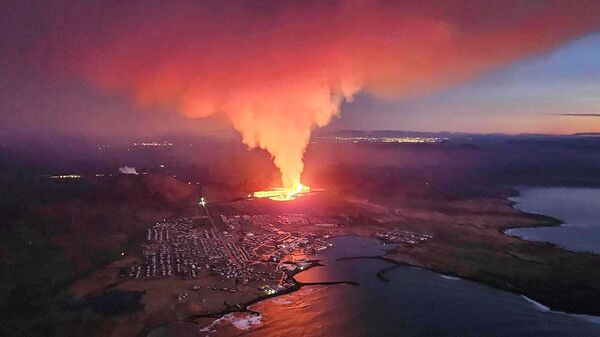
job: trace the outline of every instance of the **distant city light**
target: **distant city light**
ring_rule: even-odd
[[[78,179],[82,177],[81,175],[71,174],[67,174],[69,175],[53,175],[49,177],[52,179]]]
[[[136,146],[150,147],[165,146],[173,146],[173,143],[171,142],[156,142],[152,141],[154,142],[134,142],[133,145]]]
[[[432,137],[375,137],[365,136],[351,137],[337,136],[333,138],[339,142],[365,143],[437,143],[447,139],[448,138]]]

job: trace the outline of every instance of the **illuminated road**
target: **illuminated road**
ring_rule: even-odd
[[[284,248],[280,248],[268,254],[264,254],[257,260],[250,263],[251,264],[263,263],[260,261],[266,258],[267,261],[273,254],[274,254],[283,249]],[[276,248],[276,246],[267,245],[266,243],[263,243],[252,249],[254,256],[258,256],[260,255],[255,252],[260,248],[265,247],[269,247]],[[286,233],[286,237],[279,240],[279,241],[283,242],[291,236],[291,233]]]
[[[286,248],[279,248],[267,254],[263,254],[259,259],[249,263],[252,264],[265,263],[260,260],[269,260],[274,254]],[[252,250],[254,255],[258,256],[257,252],[256,252],[259,248],[266,247],[277,248],[274,246],[268,245],[264,243],[259,245]],[[287,275],[285,271],[281,270],[280,271],[282,274],[278,284],[283,285],[284,280],[286,275]],[[285,258],[291,254],[288,254],[281,259],[280,260],[274,270],[279,270],[280,267]],[[279,240],[281,243],[287,239],[291,236],[291,233],[286,233],[287,236]]]
[[[242,267],[235,258],[233,254],[225,242],[227,242],[226,239],[222,233],[217,227],[206,205],[207,204],[203,202],[199,204],[203,210],[205,214],[208,218],[218,238],[223,244],[222,246],[223,246],[225,250],[231,261],[239,267]]]

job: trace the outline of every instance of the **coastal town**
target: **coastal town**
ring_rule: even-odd
[[[419,233],[405,230],[401,230],[397,228],[387,232],[377,232],[372,236],[386,243],[393,243],[400,244],[406,247],[411,247],[419,244],[434,237],[428,234],[423,233]]]
[[[281,212],[261,213],[260,209],[241,204],[238,209],[208,205],[202,197],[196,209],[184,215],[164,219],[146,227],[140,250],[141,254],[119,269],[119,279],[140,282],[176,282],[180,284],[172,299],[182,306],[189,302],[202,303],[203,307],[216,308],[223,304],[230,310],[241,310],[249,299],[270,297],[297,289],[301,284],[292,277],[296,274],[319,264],[318,255],[333,246],[332,237],[347,234],[346,226],[352,227],[357,220],[346,216],[333,216]],[[432,235],[395,228],[370,234],[381,242],[397,244],[408,248],[419,245],[432,238]],[[210,313],[211,309],[202,312]]]
[[[219,215],[213,219],[204,206],[205,214],[167,219],[153,225],[147,229],[140,262],[134,262],[120,269],[119,277],[144,280],[152,280],[171,277],[175,277],[185,280],[199,279],[205,276],[216,276],[221,282],[233,280],[236,286],[245,286],[249,284],[260,284],[260,288],[267,296],[293,286],[290,275],[311,265],[306,256],[321,252],[333,245],[326,240],[331,237],[329,230],[337,225],[317,223],[319,220],[303,214],[259,215]],[[309,225],[315,225],[321,229],[319,234],[302,230]],[[234,292],[238,291],[237,287],[228,287],[223,291]],[[179,302],[184,302],[188,294],[182,294],[179,298]],[[279,227],[297,228],[297,231],[283,230]],[[212,284],[207,286],[217,291],[218,285]]]

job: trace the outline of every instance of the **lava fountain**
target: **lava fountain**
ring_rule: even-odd
[[[137,105],[159,107],[150,111],[174,111],[193,119],[210,117],[224,120],[240,133],[242,142],[249,147],[267,150],[281,174],[281,187],[255,193],[254,197],[266,197],[276,200],[290,200],[311,190],[301,183],[304,156],[312,130],[325,126],[340,113],[340,107],[360,92],[379,98],[404,99],[431,92],[473,79],[481,74],[525,57],[547,52],[577,37],[596,31],[600,25],[600,7],[559,0],[528,2],[513,0],[490,2],[463,0],[432,1],[416,0],[394,1],[262,1],[257,4],[250,1],[181,1],[125,3],[117,8],[93,1],[88,5],[64,6],[69,20],[58,18],[55,33],[44,39],[44,47],[52,56],[50,64],[59,71],[66,70],[82,76],[93,85],[106,90],[126,93]]]
[[[298,185],[292,188],[281,187],[275,188],[268,190],[254,192],[253,197],[258,198],[268,198],[272,200],[279,201],[288,201],[293,200],[297,197],[310,192],[310,187],[299,183]]]

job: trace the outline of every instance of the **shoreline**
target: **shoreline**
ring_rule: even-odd
[[[462,275],[449,270],[445,270],[437,269],[420,264],[415,264],[404,261],[397,261],[390,257],[385,253],[380,257],[384,260],[399,266],[404,265],[427,270],[434,272],[438,274],[471,281],[497,289],[525,297],[545,307],[550,311],[556,313],[561,313],[588,320],[582,317],[598,318],[594,323],[600,323],[600,313],[596,314],[591,313],[582,306],[576,305],[572,308],[581,308],[584,309],[580,311],[574,310],[565,310],[552,305],[546,306],[544,303],[546,298],[539,298],[525,291],[516,289],[507,280],[494,282],[489,279],[484,279],[466,275]],[[579,256],[598,257],[600,254],[597,254],[585,251],[575,251],[567,249],[550,242],[542,241],[525,240],[517,236],[513,236],[506,233],[508,229],[525,228],[552,227],[556,227],[566,224],[562,220],[542,214],[530,213],[515,207],[518,202],[510,199],[519,195],[505,195],[501,197],[508,201],[510,207],[520,213],[525,214],[540,221],[526,226],[500,226],[497,231],[506,237],[517,240],[528,245],[539,245],[561,250],[565,252]]]
[[[400,267],[411,267],[430,271],[452,281],[459,280],[465,280],[473,282],[502,291],[508,292],[521,297],[536,307],[536,309],[545,308],[542,311],[570,316],[597,324],[600,324],[600,316],[589,314],[558,310],[543,304],[544,300],[538,301],[530,297],[527,293],[516,291],[510,287],[493,284],[477,278],[458,274],[451,271],[443,271],[421,265],[413,264],[401,261],[396,261],[386,256],[388,251],[380,255],[358,256],[337,258],[336,261],[347,261],[363,259],[375,259],[384,261],[391,264],[391,265],[376,272],[376,276],[383,282],[389,282],[390,280],[385,274]],[[249,308],[251,306],[262,301],[295,292],[306,286],[331,285],[347,284],[359,287],[359,283],[349,281],[319,282],[304,283],[296,280],[295,275],[308,270],[314,267],[324,266],[319,260],[315,260],[310,266],[302,271],[296,272],[291,275],[294,285],[273,295],[269,295],[261,296],[244,303],[237,308],[233,307],[223,311],[210,313],[199,315],[191,315],[181,321],[192,323],[196,323],[194,319],[207,318],[219,319],[230,313],[249,313],[253,315],[260,315],[260,313]],[[541,215],[542,217],[551,219],[552,221],[549,226],[553,226],[561,220]],[[352,235],[340,235],[343,236],[353,236],[371,238],[370,236]],[[539,227],[548,226],[543,223],[542,224],[528,227]],[[523,240],[516,238],[527,243],[531,243],[531,241]],[[549,244],[551,243],[538,242],[544,244]]]
[[[401,261],[396,261],[386,256],[390,252],[385,252],[381,255],[377,255],[346,257],[335,259],[338,261],[348,261],[362,259],[375,259],[384,261],[391,264],[391,265],[376,272],[376,276],[383,282],[387,282],[392,281],[385,274],[400,267],[411,267],[431,271],[448,280],[466,280],[519,296],[534,306],[538,310],[551,313],[566,315],[596,324],[600,324],[600,316],[597,316],[589,314],[557,310],[543,304],[543,299],[539,301],[532,298],[529,294],[511,289],[505,285],[494,284],[474,277],[470,277],[458,274],[451,271],[443,271],[421,265],[417,265]],[[231,306],[224,310],[216,312],[211,312],[203,314],[191,315],[176,321],[197,324],[203,324],[197,320],[204,318],[217,320],[222,318],[229,314],[236,313],[246,313],[260,317],[261,313],[249,307],[255,304],[263,301],[292,293],[301,289],[305,286],[336,285],[344,284],[356,286],[360,285],[359,283],[350,281],[316,282],[304,283],[296,280],[295,276],[300,273],[315,267],[326,266],[320,263],[323,260],[311,260],[311,265],[301,271],[295,271],[288,274],[291,278],[294,284],[290,287],[271,295],[263,295],[246,302]],[[340,235],[343,236],[352,236],[368,238],[373,237],[358,235]]]
[[[530,240],[518,235],[514,235],[509,233],[511,230],[520,229],[533,229],[543,227],[563,227],[570,224],[563,220],[550,216],[538,213],[532,213],[515,206],[520,203],[510,198],[516,198],[520,196],[514,197],[506,197],[510,202],[510,206],[514,209],[520,212],[533,216],[541,218],[549,222],[545,223],[541,223],[524,226],[519,226],[501,227],[501,233],[507,236],[520,240],[520,241],[537,243],[548,244],[556,248],[564,250],[569,252],[581,254],[591,254],[600,256],[600,253],[591,252],[591,251],[571,249],[552,242],[540,240]]]
[[[399,267],[406,266],[431,271],[449,280],[465,280],[473,282],[499,290],[504,291],[521,296],[535,303],[548,309],[549,312],[568,315],[594,323],[600,324],[600,314],[596,315],[586,312],[580,312],[564,310],[543,304],[544,299],[534,300],[535,296],[522,291],[519,291],[511,287],[510,283],[503,284],[493,283],[474,277],[463,275],[447,270],[440,270],[420,264],[415,264],[408,262],[395,260],[387,255],[394,252],[386,252],[381,255],[358,256],[338,258],[338,261],[365,259],[378,259],[392,264],[392,266],[384,268],[375,274],[381,281],[386,282],[390,281],[384,274]],[[548,222],[540,222],[534,225],[527,226],[527,228],[559,226],[565,222],[558,219],[540,214],[534,214],[525,212],[517,208],[513,208],[519,212],[541,218]],[[525,240],[511,236],[501,231],[502,234],[508,237],[516,239],[526,244],[537,244],[548,245],[565,251],[574,254],[595,256],[600,255],[587,252],[579,252],[567,250],[550,242],[534,241]],[[526,227],[507,227],[505,228],[524,228]],[[517,202],[511,202],[511,207]],[[382,242],[382,240],[376,239]]]
[[[430,271],[450,280],[458,279],[470,281],[499,290],[504,291],[520,296],[531,304],[535,303],[548,309],[548,312],[564,314],[595,323],[600,325],[600,316],[595,316],[588,311],[585,306],[576,305],[570,307],[584,310],[561,310],[559,306],[553,305],[547,306],[543,304],[550,294],[541,297],[513,286],[510,280],[492,277],[487,279],[474,276],[462,275],[443,268],[427,267],[419,261],[408,262],[394,260],[390,255],[394,253],[385,251],[380,255],[346,257],[338,258],[339,261],[361,259],[380,259],[392,265],[376,272],[376,276],[383,282],[391,281],[385,274],[402,266],[408,266]],[[247,313],[253,315],[261,315],[250,307],[254,304],[283,295],[289,294],[299,290],[305,286],[332,285],[346,284],[358,287],[359,283],[346,281],[303,283],[295,279],[295,275],[315,267],[324,266],[319,260],[311,260],[311,265],[301,271],[288,272],[288,276],[292,279],[293,285],[274,294],[268,295],[262,295],[245,302],[230,306],[223,310],[191,315],[175,321],[201,325],[205,323],[197,320],[206,319],[219,319],[233,313]],[[533,218],[535,222],[526,226],[497,226],[496,230],[502,235],[529,245],[541,245],[555,248],[579,255],[598,255],[593,253],[568,251],[561,247],[548,242],[526,240],[507,234],[506,230],[514,228],[528,228],[560,226],[565,223],[561,220],[545,215],[525,212],[515,207],[518,203],[506,195],[501,197],[515,211]],[[356,234],[342,233],[330,237],[351,236],[369,238],[373,236]]]
[[[539,305],[547,308],[549,312],[569,315],[580,318],[585,317],[597,318],[597,321],[592,321],[594,323],[600,324],[600,315],[596,315],[584,313],[580,313],[568,311],[557,310],[544,304],[543,303],[533,299],[525,293],[516,291],[507,287],[498,286],[475,278],[462,275],[449,271],[444,271],[444,272],[431,268],[420,265],[416,265],[404,262],[399,262],[381,255],[381,260],[394,264],[393,268],[385,268],[379,272],[386,272],[403,266],[427,270],[435,273],[446,279],[454,281],[463,280],[470,281],[502,291],[508,292],[525,298],[532,303],[534,302]],[[358,257],[355,259],[359,259],[362,257]],[[367,258],[373,258],[372,256]]]
[[[524,295],[520,296],[530,303],[538,310],[542,312],[546,312],[556,314],[565,315],[590,322],[596,324],[600,324],[600,316],[581,314],[577,314],[561,311],[555,311],[541,303],[538,302]]]
[[[514,238],[518,239],[525,242],[534,242],[551,244],[558,248],[565,249],[550,242],[541,241],[525,240],[520,237],[511,235],[506,233],[509,229],[529,228],[548,227],[559,227],[566,224],[563,220],[550,216],[542,214],[536,213],[528,212],[515,206],[520,203],[512,199],[520,197],[521,193],[517,190],[513,190],[519,193],[515,196],[506,195],[502,197],[508,201],[510,207],[517,211],[540,219],[541,222],[525,226],[501,226],[499,229],[500,233],[508,236]]]
[[[326,266],[320,263],[321,260],[312,260],[310,266],[300,271],[295,271],[288,274],[291,278],[294,284],[290,287],[271,295],[263,295],[246,302],[232,306],[224,310],[216,312],[211,312],[204,314],[190,315],[180,321],[199,324],[194,320],[204,318],[211,318],[218,319],[223,317],[228,314],[237,312],[240,313],[247,312],[253,315],[261,314],[249,308],[252,305],[268,299],[274,298],[292,293],[299,290],[305,286],[317,286],[340,285],[347,284],[345,285],[359,286],[359,283],[351,281],[338,281],[316,282],[301,282],[296,280],[295,276],[300,273],[307,271],[315,267]]]
[[[399,267],[410,267],[430,271],[437,274],[441,277],[450,281],[454,281],[465,280],[477,283],[481,285],[488,286],[497,290],[508,292],[521,297],[533,305],[539,311],[566,315],[580,319],[596,324],[600,324],[600,315],[582,314],[567,311],[555,310],[529,297],[523,293],[496,286],[480,281],[475,278],[464,277],[464,276],[451,272],[445,272],[443,273],[434,269],[403,262],[395,261],[385,257],[385,255],[379,256],[365,256],[349,257],[337,259],[339,261],[347,260],[370,259],[378,259],[392,264],[392,266],[384,268],[378,271],[376,275],[381,281],[386,282],[391,281],[384,274]]]

